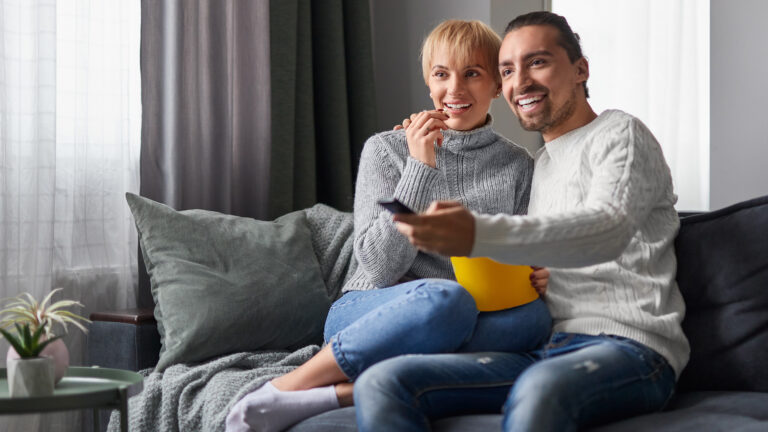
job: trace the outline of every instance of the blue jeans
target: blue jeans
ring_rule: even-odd
[[[423,279],[374,290],[349,292],[333,304],[326,320],[325,337],[341,370],[351,379],[355,379],[370,366],[383,360],[405,354],[492,351],[511,352],[532,350],[541,346],[547,339],[551,330],[551,319],[546,305],[539,299],[522,306],[494,312],[479,312],[471,295],[455,281],[440,279]]]
[[[674,371],[663,357],[646,346],[625,338],[607,335],[595,336],[556,332],[544,348],[527,353],[477,353],[422,355],[406,355],[382,362],[365,371],[355,384],[354,397],[357,413],[358,428],[361,432],[380,431],[429,431],[430,419],[454,415],[503,412],[502,431],[572,431],[662,409],[672,396],[675,383]]]

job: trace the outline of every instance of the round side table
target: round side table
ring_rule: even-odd
[[[6,368],[0,368],[0,415],[9,414],[19,414],[93,408],[94,431],[98,431],[98,408],[116,408],[120,410],[121,432],[128,432],[128,411],[127,406],[128,398],[140,392],[143,388],[143,377],[137,373],[125,370],[94,367],[70,367],[66,374],[56,386],[51,396],[11,398],[9,393]]]

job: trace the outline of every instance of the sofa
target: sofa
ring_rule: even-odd
[[[678,262],[677,280],[687,306],[683,327],[691,343],[690,361],[680,377],[676,393],[663,411],[592,428],[593,431],[722,431],[737,432],[768,431],[768,195],[707,213],[681,214],[681,227],[675,243]],[[88,343],[91,364],[99,366],[136,370],[152,368],[158,362],[161,339],[152,309],[93,313]],[[289,431],[356,431],[354,408],[342,408],[307,419],[293,426]],[[461,415],[432,421],[434,431],[490,431],[499,429],[501,414]],[[343,235],[351,236],[350,230]]]

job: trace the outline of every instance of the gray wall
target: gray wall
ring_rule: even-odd
[[[768,51],[765,44],[768,40],[768,3],[764,0],[710,0],[710,30],[711,34],[710,59],[711,140],[710,163],[710,204],[713,210],[746,199],[768,194],[768,135],[764,129],[768,121]]]
[[[409,114],[434,107],[428,96],[428,89],[423,81],[419,56],[422,39],[442,20],[451,18],[480,20],[491,24],[496,32],[501,32],[510,20],[521,13],[543,9],[547,4],[546,0],[472,0],[371,0],[374,53],[374,70],[376,82],[377,107],[379,128],[383,130],[390,129]],[[496,130],[516,142],[534,151],[541,145],[539,134],[523,131],[514,115],[502,100],[497,99],[490,110],[494,117]]]

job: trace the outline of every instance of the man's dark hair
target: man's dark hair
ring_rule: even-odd
[[[546,11],[537,11],[518,16],[509,23],[505,30],[505,35],[512,31],[526,26],[537,25],[546,25],[551,26],[557,29],[559,33],[557,44],[564,48],[571,62],[575,62],[583,57],[578,34],[574,33],[567,21],[563,16]],[[586,98],[590,97],[585,80],[583,84]]]

